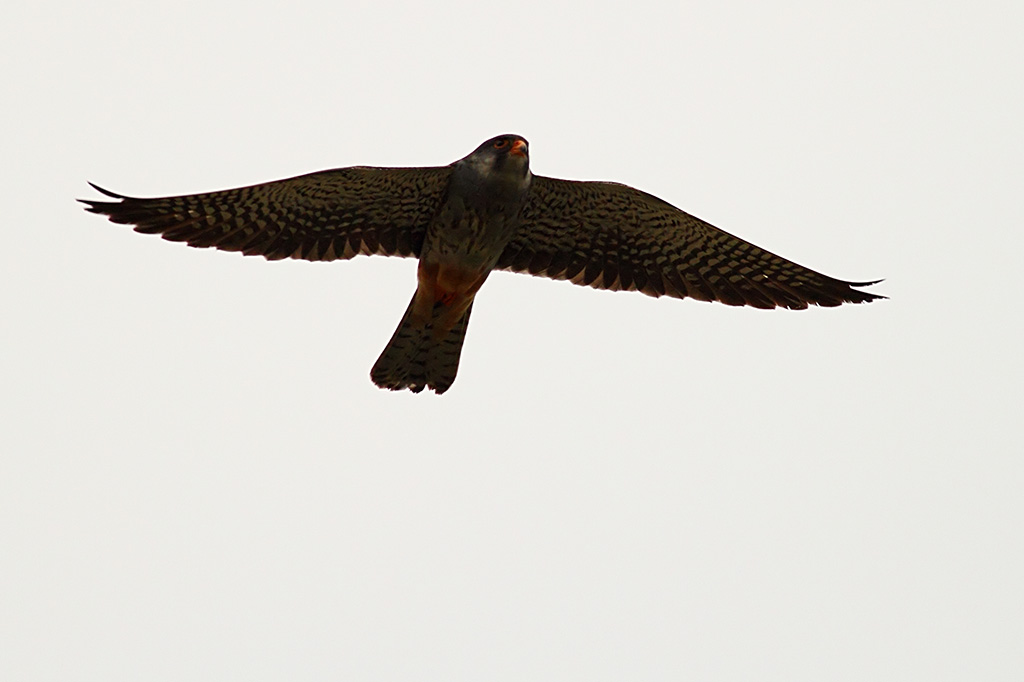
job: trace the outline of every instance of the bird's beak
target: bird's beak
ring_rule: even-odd
[[[513,143],[511,148],[509,152],[510,155],[515,156],[526,157],[528,148],[526,142],[522,140],[517,140],[513,142]]]

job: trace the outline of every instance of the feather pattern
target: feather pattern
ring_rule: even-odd
[[[828,306],[869,301],[883,297],[857,289],[877,282],[850,282],[829,277],[769,252],[717,228],[649,194],[621,184],[604,182],[581,182],[535,176],[520,225],[501,256],[495,268],[564,280],[601,289],[638,291],[651,296],[691,297],[696,299],[765,308],[780,307],[802,309],[811,304]]]
[[[150,199],[123,196],[93,185],[95,189],[119,201],[82,200],[91,212],[107,215],[113,222],[134,225],[136,232],[161,235],[167,240],[184,242],[191,246],[241,252],[245,255],[259,255],[271,260],[290,258],[318,261],[348,259],[360,254],[417,257],[427,228],[442,199],[451,171],[448,167],[416,168],[385,168],[357,167],[317,172],[288,179],[214,192]]]

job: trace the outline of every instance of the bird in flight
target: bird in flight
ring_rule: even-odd
[[[396,331],[371,371],[371,379],[382,389],[445,392],[454,381],[475,295],[493,270],[505,270],[564,280],[601,289],[638,291],[650,295],[724,302],[728,305],[794,309],[865,302],[885,297],[859,290],[878,281],[850,282],[832,278],[787,260],[721,230],[649,194],[619,183],[563,180],[531,174],[528,142],[519,135],[505,134],[486,141],[466,157],[446,166],[405,168],[353,167],[330,170],[235,189],[163,198],[133,198],[92,186],[115,201],[81,200],[91,212],[108,216],[115,223],[134,225],[136,232],[161,235],[164,239],[273,259],[336,260],[363,254],[419,258],[416,291]]]

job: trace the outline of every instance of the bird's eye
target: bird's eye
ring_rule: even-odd
[[[507,146],[508,145],[508,141],[503,139],[501,140],[495,141],[493,146],[497,149],[501,149]]]

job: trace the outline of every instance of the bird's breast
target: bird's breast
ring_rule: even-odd
[[[491,268],[510,239],[519,223],[521,210],[519,206],[502,205],[486,207],[467,206],[465,202],[455,200],[449,202],[440,210],[428,229],[420,258],[429,262],[452,262],[475,268],[482,267]]]

